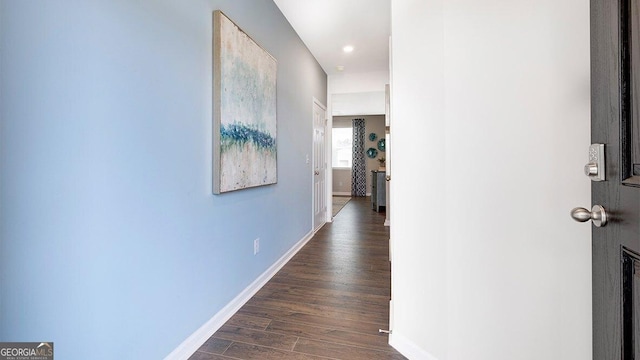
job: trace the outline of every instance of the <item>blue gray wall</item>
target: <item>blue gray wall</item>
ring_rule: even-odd
[[[326,75],[271,0],[58,0],[54,1],[0,0],[0,209],[0,341],[54,341],[57,359],[156,359],[164,357],[228,303],[298,241],[311,231],[311,165],[305,163],[305,156],[312,153],[312,96],[326,104]],[[212,196],[211,136],[212,128],[212,11],[221,9],[278,60],[278,184]],[[260,254],[253,256],[253,239],[261,237]]]

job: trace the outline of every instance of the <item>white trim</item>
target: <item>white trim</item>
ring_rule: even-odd
[[[182,360],[187,359],[196,352],[201,345],[207,340],[249,300],[314,236],[315,232],[309,232],[279,259],[230,302],[203,325],[186,339],[175,349],[163,359],[166,360]]]
[[[332,195],[335,196],[352,196],[352,193],[350,192],[333,192]],[[371,195],[371,193],[366,193],[366,197],[370,197]]]
[[[389,219],[387,217],[384,222],[384,226],[389,227],[391,224]]]
[[[351,196],[351,192],[333,192],[333,196]]]
[[[393,347],[403,355],[409,359],[437,360],[439,360],[436,357],[421,348],[411,341],[394,330],[389,336],[389,344]]]

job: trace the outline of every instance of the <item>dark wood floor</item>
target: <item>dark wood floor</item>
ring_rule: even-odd
[[[306,359],[343,359],[347,360],[406,359],[389,345],[387,334],[379,334],[378,329],[388,329],[390,286],[390,265],[388,259],[388,228],[383,226],[385,214],[373,212],[368,198],[354,198],[339,212],[332,223],[327,224],[252,298],[192,356],[189,360],[255,359],[301,360]]]

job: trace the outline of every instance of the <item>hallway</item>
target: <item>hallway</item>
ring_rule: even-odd
[[[191,360],[254,359],[343,359],[348,360],[369,359],[406,359],[388,344],[388,335],[378,333],[378,329],[388,329],[390,286],[390,264],[388,260],[389,228],[383,226],[385,214],[372,211],[370,202],[368,198],[352,198],[331,222],[327,224],[252,298],[189,359]]]

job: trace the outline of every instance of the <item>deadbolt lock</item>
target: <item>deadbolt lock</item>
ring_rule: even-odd
[[[585,175],[589,177],[593,181],[605,181],[605,144],[592,144],[589,148],[589,162],[585,165],[584,170]]]

